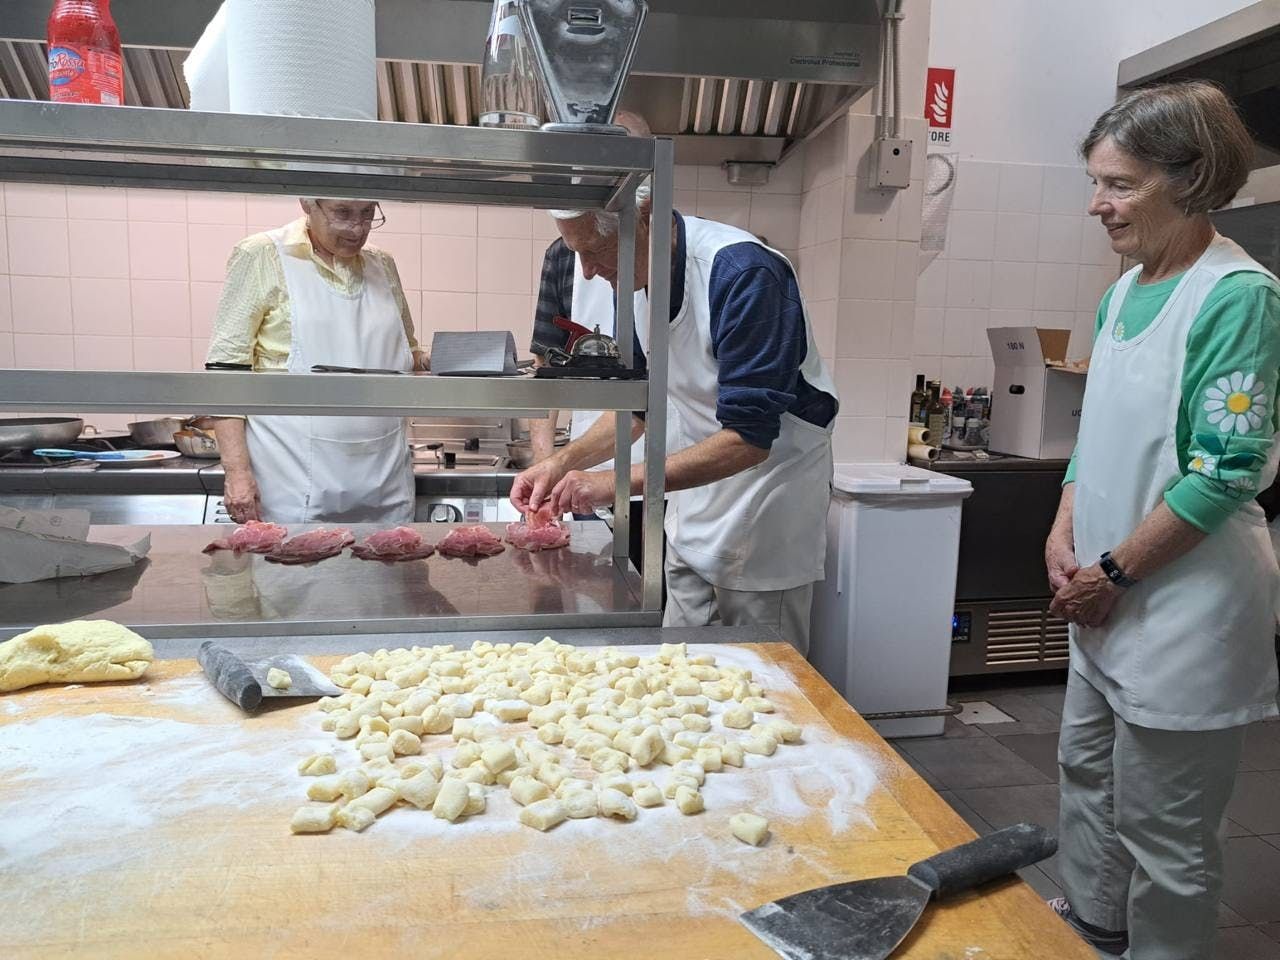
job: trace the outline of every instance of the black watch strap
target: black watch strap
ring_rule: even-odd
[[[1103,572],[1114,585],[1126,589],[1135,585],[1139,582],[1125,574],[1123,570],[1108,551],[1103,553],[1098,561]]]

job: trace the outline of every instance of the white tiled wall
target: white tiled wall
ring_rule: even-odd
[[[1120,264],[1098,222],[1085,213],[1092,188],[1082,167],[961,160],[959,165],[945,251],[919,276],[911,369],[952,386],[990,385],[993,368],[986,333],[989,327],[1032,325],[1071,329],[1070,357],[1085,357],[1091,348],[1095,311],[1100,297],[1120,273]]]
[[[905,453],[906,407],[911,388],[913,336],[922,197],[924,121],[908,119],[906,133],[917,144],[909,190],[879,190],[871,183],[867,157],[875,135],[875,117],[850,112],[807,143],[800,225],[801,283],[821,353],[836,382],[842,403],[833,438],[836,462],[901,460]]]
[[[71,369],[170,370],[202,369],[228,255],[235,243],[248,234],[277,227],[300,214],[297,199],[221,193],[50,186],[0,183],[0,367]],[[421,341],[427,344],[436,330],[512,329],[521,351],[529,344],[543,251],[558,233],[549,215],[532,209],[450,204],[383,203],[388,222],[370,241],[394,255]],[[686,213],[712,217],[750,229],[794,259],[798,248],[803,162],[800,153],[777,168],[767,186],[753,188],[731,187],[719,167],[677,167],[676,206]]]

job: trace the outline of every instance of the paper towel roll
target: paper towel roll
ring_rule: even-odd
[[[227,18],[227,5],[223,2],[183,64],[184,75],[190,92],[190,110],[226,112],[231,110],[230,103],[226,34]]]
[[[907,451],[908,457],[913,460],[932,461],[936,459],[939,455],[939,449],[935,447],[923,444],[909,444]]]
[[[919,425],[912,425],[908,427],[908,444],[930,444],[931,434],[927,427]]]
[[[228,0],[227,59],[229,72],[230,106],[232,112],[377,120],[374,1],[370,0]]]

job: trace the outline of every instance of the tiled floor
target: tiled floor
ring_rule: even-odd
[[[980,834],[1020,821],[1039,823],[1056,830],[1058,799],[1056,752],[1064,683],[1052,682],[1042,685],[993,688],[952,693],[951,702],[985,700],[1013,718],[1013,722],[967,725],[948,717],[943,736],[891,741],[900,754]],[[1280,722],[1267,722],[1250,727],[1228,813],[1225,887],[1219,913],[1220,936],[1216,960],[1280,960]],[[1055,857],[1022,871],[1023,878],[1045,898],[1061,895]]]

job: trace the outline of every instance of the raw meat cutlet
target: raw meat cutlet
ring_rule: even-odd
[[[265,556],[268,561],[290,565],[295,565],[316,562],[339,554],[356,539],[349,530],[345,528],[325,529],[321,528],[293,537]]]

